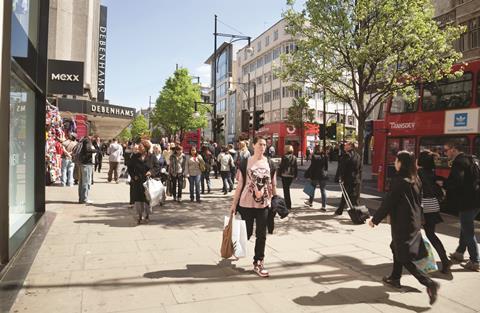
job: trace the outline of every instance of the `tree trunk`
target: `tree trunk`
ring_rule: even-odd
[[[363,176],[363,164],[364,154],[363,152],[365,144],[364,139],[365,128],[366,122],[366,118],[365,114],[361,113],[359,114],[358,125],[358,147],[357,152],[359,153],[360,157],[360,174],[359,172],[360,178],[360,183],[359,192],[361,193],[363,182],[362,180]]]

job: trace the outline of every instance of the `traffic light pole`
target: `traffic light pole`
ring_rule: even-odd
[[[213,74],[212,72],[213,80],[213,104],[214,102],[213,111],[213,120],[211,121],[216,121],[216,108],[217,98],[216,94],[217,84],[216,72],[217,70],[216,66],[217,60],[217,14],[213,17],[215,18],[214,29],[214,50],[212,63],[213,65]],[[213,125],[215,123],[212,123],[213,138],[213,140],[216,144],[217,138],[216,125]]]
[[[323,136],[322,141],[323,139],[323,151],[326,152],[326,127],[327,121],[326,112],[327,114],[326,105],[326,90],[327,89],[323,88],[323,123],[324,129]]]
[[[256,115],[256,82],[254,82],[253,85],[254,98],[253,101],[253,112],[254,120],[252,132],[252,141],[254,137],[255,139],[255,129],[256,121],[255,123]],[[253,141],[252,142],[253,144]]]

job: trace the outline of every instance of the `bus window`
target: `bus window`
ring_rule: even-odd
[[[447,168],[450,166],[444,149],[444,145],[448,142],[453,141],[461,144],[465,153],[470,153],[469,141],[467,137],[424,137],[420,139],[419,147],[419,151],[428,150],[432,151],[436,155],[435,160],[435,164],[437,168]]]
[[[422,107],[423,111],[431,111],[449,109],[469,107],[472,99],[472,72],[465,72],[462,77],[445,79],[436,82],[425,84],[423,90]]]
[[[474,154],[478,157],[480,157],[480,136],[477,136],[475,140],[474,147],[474,149],[473,154]]]
[[[401,92],[397,92],[397,93],[392,99],[392,101],[390,109],[390,113],[405,113],[416,112],[418,107],[418,101],[420,92],[418,86],[415,91],[416,93],[416,99],[412,101],[407,101],[404,96],[405,95]]]

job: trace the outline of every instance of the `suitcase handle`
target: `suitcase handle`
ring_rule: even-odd
[[[353,209],[354,208],[349,196],[344,185],[342,181],[339,182],[342,192],[342,193],[346,201],[348,206],[349,206],[349,209]]]

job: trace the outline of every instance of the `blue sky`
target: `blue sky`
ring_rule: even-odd
[[[220,23],[218,31],[225,33],[237,33],[235,29],[254,38],[278,21],[286,7],[286,0],[243,0],[239,1],[225,0],[102,0],[102,4],[108,7],[107,71],[106,76],[106,97],[113,104],[142,108],[148,107],[149,96],[155,101],[167,78],[174,72],[176,64],[189,69],[192,75],[201,76],[201,84],[208,84],[209,68],[203,63],[213,52],[214,14],[217,14],[220,21],[234,28],[230,28]],[[297,1],[299,9],[304,1]]]

